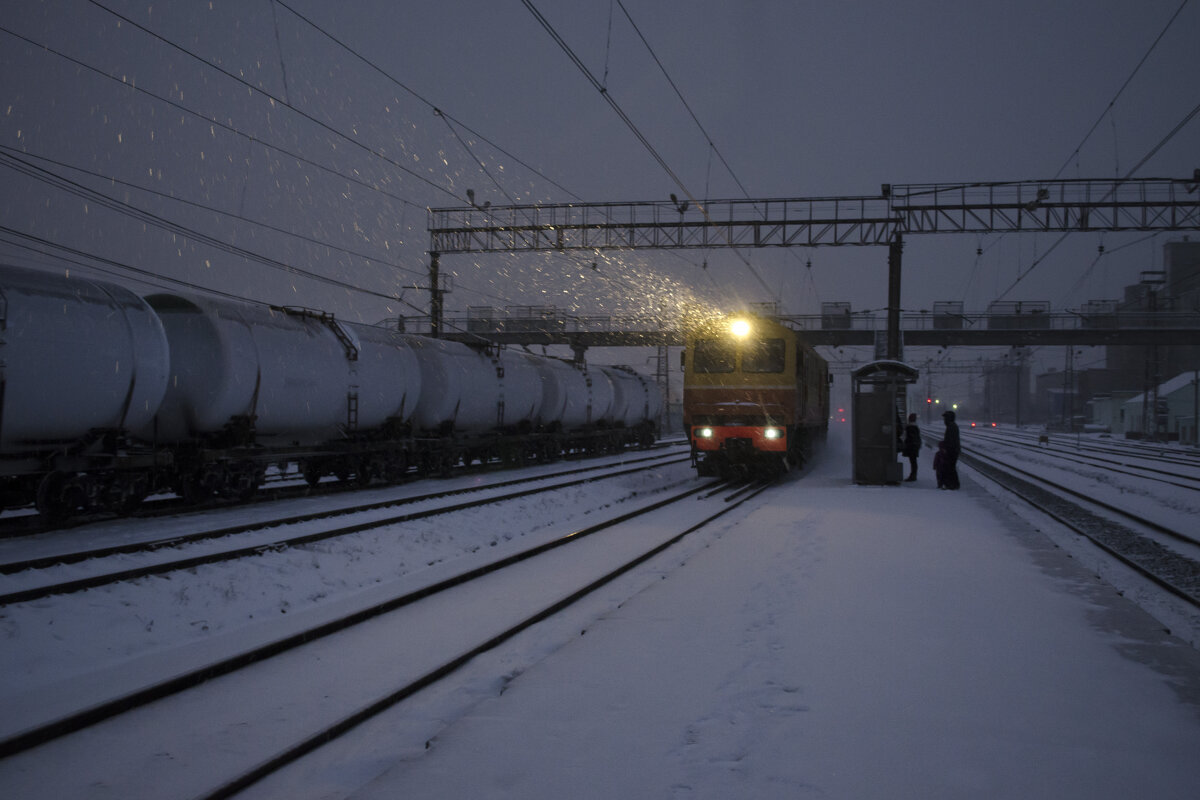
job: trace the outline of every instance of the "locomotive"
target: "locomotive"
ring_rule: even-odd
[[[663,398],[655,383],[625,367],[594,366],[492,346],[477,347],[341,320],[317,310],[263,305],[186,293],[157,293],[142,297],[117,284],[0,265],[0,506],[34,505],[47,520],[94,509],[128,513],[150,493],[172,491],[190,501],[216,496],[248,498],[261,485],[269,468],[295,464],[313,486],[327,475],[364,484],[399,480],[411,471],[442,474],[458,463],[545,460],[570,452],[610,452],[626,446],[652,444]]]
[[[692,449],[693,463],[699,475],[732,477],[746,475],[773,474],[803,463],[828,430],[830,377],[827,362],[803,339],[801,333],[771,318],[748,315],[707,322],[689,333],[683,359],[684,373],[683,408],[684,424]]]

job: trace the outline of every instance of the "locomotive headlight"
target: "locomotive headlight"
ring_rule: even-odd
[[[750,321],[743,319],[736,319],[730,322],[730,331],[736,338],[745,338],[750,334],[751,328]]]
[[[773,440],[778,439],[783,435],[783,432],[777,428],[768,427],[764,429],[764,438]]]
[[[713,437],[713,431],[711,427],[707,427],[697,429],[696,434],[698,438],[704,438],[708,439]]]

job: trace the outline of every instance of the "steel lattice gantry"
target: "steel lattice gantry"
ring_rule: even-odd
[[[432,254],[530,251],[798,246],[889,245],[897,235],[964,233],[1125,231],[1163,231],[1200,229],[1199,173],[1190,179],[1074,180],[957,184],[885,185],[879,196],[710,201],[702,206],[662,202],[604,203],[438,208],[428,212]]]
[[[440,335],[442,303],[438,280],[439,254],[634,249],[790,247],[794,246],[889,246],[889,308],[897,317],[888,326],[889,357],[898,357],[901,244],[905,235],[972,233],[1200,230],[1200,172],[1198,168],[1190,179],[1131,179],[1063,180],[956,184],[884,185],[878,196],[711,201],[701,204],[676,202],[587,203],[436,208],[429,211],[432,334]]]

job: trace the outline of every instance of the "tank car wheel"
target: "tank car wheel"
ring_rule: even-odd
[[[226,490],[229,495],[243,502],[250,500],[257,493],[260,477],[256,468],[252,463],[242,463],[230,468],[228,476]]]
[[[402,452],[395,455],[387,460],[384,467],[384,479],[390,483],[397,483],[401,481],[405,478],[409,466],[407,454]]]
[[[193,473],[181,476],[175,489],[176,494],[180,496],[185,504],[190,505],[198,504],[211,495],[211,491],[207,489],[198,473]]]
[[[312,463],[305,463],[302,468],[303,478],[309,487],[316,487],[325,473],[324,469]]]
[[[367,487],[383,474],[384,470],[384,465],[376,458],[364,458],[359,463],[355,471],[355,480],[360,487]]]
[[[135,475],[127,480],[116,483],[112,488],[112,498],[109,504],[110,508],[115,512],[122,515],[130,514],[137,510],[150,492],[150,481],[147,475]]]
[[[45,476],[38,486],[35,506],[45,520],[53,522],[61,522],[85,506],[87,498],[86,488],[78,477],[54,470]]]

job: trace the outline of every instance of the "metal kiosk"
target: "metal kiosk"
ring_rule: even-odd
[[[852,415],[853,479],[855,483],[873,485],[896,484],[903,478],[904,464],[898,460],[903,423],[907,415],[907,386],[916,382],[919,375],[917,370],[902,362],[891,360],[878,360],[866,364],[852,373]]]

